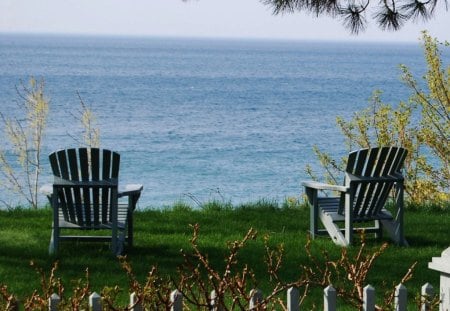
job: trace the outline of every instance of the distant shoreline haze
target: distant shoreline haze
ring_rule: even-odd
[[[241,203],[263,199],[281,202],[286,198],[300,195],[300,181],[306,179],[304,169],[307,163],[318,169],[312,150],[313,144],[339,157],[346,155],[346,148],[335,124],[336,116],[350,117],[354,112],[367,106],[368,99],[377,88],[383,90],[383,101],[394,104],[409,97],[408,91],[399,80],[399,64],[405,64],[419,77],[423,75],[425,68],[420,44],[375,44],[299,41],[178,39],[171,38],[11,35],[0,34],[0,109],[6,116],[12,116],[18,97],[15,86],[32,76],[45,79],[46,93],[50,100],[50,111],[44,146],[45,169],[42,173],[42,183],[52,181],[46,156],[53,150],[79,145],[66,134],[81,136],[81,126],[70,114],[80,107],[76,91],[94,112],[101,134],[101,146],[121,153],[121,184],[140,183],[145,187],[139,206],[158,208],[182,200],[193,203],[192,198],[201,202],[213,199]]]

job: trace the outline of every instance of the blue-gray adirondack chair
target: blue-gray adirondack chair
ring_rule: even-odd
[[[49,250],[50,254],[57,253],[60,241],[70,240],[111,241],[111,249],[114,254],[122,254],[125,241],[131,247],[133,243],[133,213],[142,190],[142,185],[127,185],[124,191],[119,191],[118,186],[120,155],[110,150],[94,148],[81,148],[60,150],[50,154],[49,158],[54,177],[53,185],[46,185],[41,188],[41,192],[45,193],[49,198],[53,212],[53,226]],[[89,230],[94,234],[107,229],[108,235],[62,235],[61,231],[71,229]],[[124,196],[127,200],[122,199]]]
[[[347,246],[352,243],[353,232],[364,228],[355,227],[355,223],[365,223],[372,222],[374,226],[369,225],[364,227],[365,232],[373,232],[381,238],[383,227],[397,244],[407,245],[403,230],[403,221],[404,205],[403,201],[404,189],[404,178],[401,172],[407,153],[406,149],[399,147],[378,147],[374,148],[357,150],[349,154],[347,167],[343,186],[333,185],[310,181],[302,183],[311,208],[310,215],[310,229],[312,238],[321,234],[328,234],[337,245]],[[341,193],[336,197],[319,196],[320,191],[329,191]],[[392,213],[386,209],[386,204],[392,194],[394,208]],[[325,229],[319,229],[319,218]]]

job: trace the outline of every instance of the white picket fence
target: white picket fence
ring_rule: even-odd
[[[439,311],[450,311],[450,246],[442,252],[442,256],[432,258],[428,265],[429,269],[440,272],[440,286],[438,295],[439,299]],[[323,311],[333,311],[337,310],[337,291],[330,285],[324,289],[323,302]],[[398,311],[407,310],[407,289],[403,284],[399,284],[396,288],[394,306],[394,310]],[[294,287],[287,290],[286,306],[288,311],[298,311],[301,309],[300,302],[300,291]],[[364,289],[363,296],[363,311],[375,311],[375,290],[371,285],[367,285]],[[428,283],[421,287],[421,302],[420,311],[430,311],[429,298],[434,296],[434,288]],[[183,311],[183,294],[175,289],[170,295],[170,299],[171,311]],[[250,292],[249,310],[255,309],[263,299],[263,294],[259,289],[255,289]],[[89,298],[90,311],[102,311],[102,300],[100,295],[94,292]],[[142,311],[145,309],[139,303],[137,295],[133,293],[130,296],[130,311]],[[55,293],[49,299],[49,311],[57,311],[61,300]],[[209,310],[220,311],[221,309],[217,302],[216,295],[214,291],[210,294],[210,306]]]
[[[323,311],[333,311],[337,310],[337,297],[336,290],[330,285],[324,289],[324,294],[323,298],[324,302]],[[407,311],[407,288],[400,283],[396,288],[395,300],[394,305],[394,310],[399,311]],[[294,288],[287,289],[287,298],[286,302],[288,311],[301,311],[301,306],[299,305],[300,295],[299,289]],[[367,285],[364,289],[363,310],[368,311],[375,311],[375,290],[371,285]],[[434,288],[428,283],[423,286],[421,291],[422,299],[421,311],[427,311],[431,309],[428,303],[430,297],[434,296]],[[170,295],[171,305],[171,311],[183,311],[183,294],[175,289]],[[102,303],[101,296],[94,292],[89,298],[90,311],[102,311]],[[249,310],[255,309],[259,302],[263,301],[263,293],[259,290],[255,289],[250,292],[251,299],[249,303]],[[61,299],[54,293],[49,300],[49,311],[57,311]],[[144,311],[143,307],[139,304],[136,304],[137,298],[134,293],[130,295],[130,311]],[[220,310],[219,306],[214,305],[216,296],[213,290],[210,297],[211,304],[209,310]]]

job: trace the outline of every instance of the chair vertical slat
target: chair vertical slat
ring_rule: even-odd
[[[373,164],[375,163],[378,151],[378,148],[373,148],[371,149],[365,149],[358,151],[359,155],[357,161],[357,165],[356,172],[351,174],[358,175],[367,177],[371,176]],[[368,206],[368,203],[371,199],[367,197],[368,193],[368,185],[364,183],[357,185],[357,192],[355,197],[356,199],[354,203],[353,210],[353,215],[356,219],[364,216],[364,214]]]
[[[390,171],[389,174],[391,174],[391,175],[400,173],[403,166],[403,162],[405,161],[407,154],[408,156],[408,152],[406,149],[398,148],[395,158],[392,162],[392,166]]]
[[[93,149],[90,149],[91,173],[91,180],[94,181],[99,181],[100,179],[100,154],[99,149],[95,148],[91,148]],[[103,221],[101,216],[100,215],[101,211],[100,206],[100,197],[99,193],[100,193],[98,188],[94,188],[92,190],[93,202],[92,200],[93,205],[94,217],[94,223],[98,224],[102,221]]]
[[[58,161],[57,152],[50,154],[49,159],[51,167],[54,177],[61,177],[61,173],[60,168]],[[65,199],[64,192],[62,191],[58,191],[57,195],[59,199],[59,203],[60,202],[65,205],[66,200]],[[65,208],[61,208],[61,210],[63,214],[64,219],[69,219],[69,217],[66,206]]]
[[[92,148],[90,151],[91,163],[91,178],[93,181],[97,181],[100,180],[100,150],[96,148]]]
[[[397,147],[393,147],[389,149],[389,153],[385,161],[390,165],[386,165],[381,175],[386,177],[401,173],[401,169],[405,158],[407,153],[406,149],[401,148]],[[383,207],[389,196],[394,185],[394,183],[390,182],[385,182],[378,195],[379,201],[378,199],[378,204],[374,213],[379,213]]]
[[[111,201],[110,200],[110,188],[108,187],[102,187],[102,221],[105,222],[111,221],[111,215],[108,215],[109,206]],[[108,150],[103,150],[103,155],[102,178],[103,180],[107,180],[111,178],[111,152]]]
[[[118,180],[120,164],[120,156],[119,154],[115,152],[111,152],[111,167],[110,178],[113,179]],[[110,197],[110,202],[113,202],[114,198],[114,195],[112,191],[111,190]]]
[[[120,156],[118,153],[114,152],[112,154],[112,163],[111,178],[117,179],[119,177],[120,161]]]
[[[374,191],[374,198],[378,198],[374,201],[371,211],[371,215],[375,215],[379,213],[384,206],[385,203],[389,196],[389,194],[392,188],[393,184],[392,182],[379,182],[377,188],[375,193]],[[394,162],[399,149],[398,147],[393,147],[389,148],[383,148],[383,157],[384,165],[381,170],[376,176],[380,176],[385,177],[389,176],[392,169],[393,163]]]
[[[373,182],[368,185],[367,196],[368,194],[366,209],[362,212],[362,216],[370,218],[377,214],[379,212],[378,208],[380,205],[380,196],[385,186],[385,182]],[[390,153],[391,148],[379,148],[372,172],[369,176],[372,177],[378,177],[383,176],[383,172],[386,167],[391,166],[386,161]],[[379,209],[385,204],[383,203],[381,207]]]
[[[106,180],[111,178],[111,151],[107,150],[103,150],[103,158],[102,177],[105,181]]]
[[[395,168],[396,164],[395,163],[398,156],[399,150],[399,148],[395,147],[394,147],[387,149],[389,150],[389,154],[386,157],[386,164],[383,168],[382,172],[382,176],[386,176],[392,174],[392,172],[395,172]]]
[[[79,169],[77,153],[75,149],[68,149],[67,151],[67,155],[70,172],[70,180],[77,181],[79,181]]]
[[[88,226],[92,226],[92,225],[96,226],[99,224],[98,219],[98,212],[91,208],[91,192],[90,188],[86,187],[83,190],[83,203],[85,207],[86,213],[86,222]],[[90,160],[88,155],[87,148],[80,148],[78,152],[79,156],[80,167],[81,179],[83,181],[89,181],[89,162]],[[93,212],[93,218],[91,212]],[[93,219],[93,224],[91,223]]]
[[[53,174],[53,175],[57,177],[61,177],[60,167],[58,163],[57,153],[53,153],[49,155],[49,160]]]
[[[89,171],[89,157],[87,148],[80,148],[78,154],[79,152],[80,166],[81,180],[84,181],[88,181],[90,180]]]
[[[357,171],[357,166],[356,168],[359,152],[351,152],[348,157],[346,169],[346,172],[353,174]],[[340,214],[344,214],[345,206],[345,194],[342,193],[340,197],[338,213]],[[347,180],[344,180],[344,183],[347,187]]]
[[[74,205],[76,216],[77,214],[78,225],[82,226],[89,225],[87,222],[87,217],[85,207],[82,203],[81,196],[81,190],[77,187],[72,187],[73,195]],[[75,149],[68,149],[67,154],[68,162],[70,170],[70,180],[75,181],[79,181],[79,171],[78,158],[77,153]]]
[[[364,165],[364,169],[361,175],[367,177],[371,177],[378,162],[380,148],[374,147],[376,148],[373,148],[369,149]]]
[[[60,170],[61,178],[68,180],[70,179],[66,151],[64,150],[62,150],[57,153]]]
[[[349,154],[347,162],[346,171],[347,172],[352,172],[356,169],[354,167],[356,162],[357,154],[356,152],[353,152]]]
[[[362,175],[363,173],[367,157],[369,150],[367,149],[364,149],[360,150],[353,152],[356,153],[356,164],[353,170],[348,173],[350,173],[356,175]]]
[[[60,193],[59,191],[59,195],[61,202],[61,206],[63,210],[63,215],[65,215],[66,219],[72,222],[76,223],[77,221],[73,203],[72,192],[70,188],[62,187]],[[70,179],[69,175],[69,171],[66,152],[65,150],[60,150],[57,154],[61,177],[62,178],[68,180]]]

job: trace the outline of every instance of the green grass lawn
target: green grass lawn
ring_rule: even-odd
[[[191,251],[190,241],[192,234],[191,224],[199,223],[200,227],[200,237],[198,243],[204,253],[208,254],[211,263],[220,271],[224,265],[224,258],[228,253],[227,242],[241,239],[251,227],[258,231],[258,238],[247,245],[240,253],[238,259],[240,265],[247,264],[254,270],[259,288],[266,292],[271,289],[264,262],[264,235],[270,235],[269,245],[274,246],[284,244],[285,254],[280,274],[285,281],[294,281],[300,274],[299,266],[309,263],[304,248],[307,238],[309,223],[309,211],[305,208],[274,208],[268,207],[243,207],[236,209],[221,209],[194,210],[178,208],[170,210],[144,210],[135,213],[135,246],[127,251],[127,256],[139,280],[144,281],[152,266],[157,266],[160,276],[177,278],[177,268],[183,261],[180,250]],[[32,260],[48,274],[54,261],[58,260],[57,276],[61,278],[66,288],[66,292],[70,292],[76,281],[85,277],[86,267],[89,270],[91,289],[99,292],[106,286],[119,285],[123,292],[119,298],[125,302],[128,291],[128,280],[117,259],[110,253],[108,244],[100,244],[65,242],[60,245],[60,251],[56,257],[48,256],[48,246],[51,230],[51,211],[47,209],[36,210],[18,210],[0,211],[0,284],[8,284],[8,290],[20,299],[30,295],[34,289],[40,288],[40,277],[30,265]],[[413,262],[418,262],[413,279],[406,285],[412,293],[408,297],[413,297],[424,283],[431,282],[436,288],[439,284],[439,273],[426,268],[433,256],[440,256],[441,252],[450,245],[450,212],[413,211],[407,210],[405,214],[405,235],[411,247],[406,248],[390,245],[383,255],[377,260],[369,276],[369,282],[376,288],[389,288],[401,279]],[[341,253],[341,247],[335,246],[329,238],[320,238],[313,241],[312,250],[320,257],[321,251],[326,250],[332,259],[338,259]],[[368,237],[368,247],[372,250],[378,249],[383,242]],[[353,247],[348,250],[352,256],[359,247]]]

